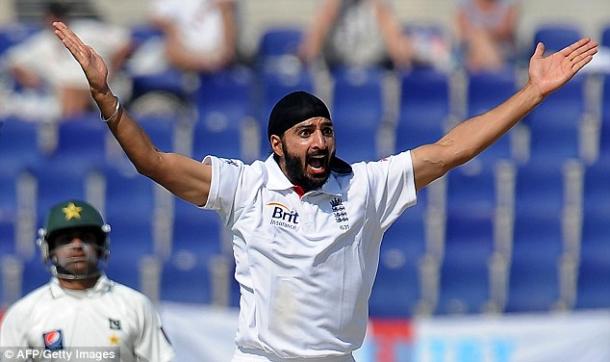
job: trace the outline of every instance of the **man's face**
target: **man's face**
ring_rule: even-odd
[[[286,130],[282,137],[272,136],[272,146],[276,154],[280,156],[280,166],[288,178],[293,184],[301,186],[307,191],[321,187],[326,181],[330,174],[330,161],[335,153],[335,137],[332,122],[324,117],[316,117],[305,120]]]
[[[78,275],[86,275],[97,270],[98,252],[97,237],[94,232],[86,230],[72,230],[63,233],[54,238],[53,243],[53,248],[51,252],[51,256],[54,263],[59,267],[63,268],[71,274]]]

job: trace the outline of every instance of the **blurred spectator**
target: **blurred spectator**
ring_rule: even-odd
[[[55,21],[69,22],[72,28],[97,50],[102,57],[111,65],[111,73],[119,69],[130,51],[130,34],[122,28],[93,19],[77,19],[71,17],[69,5],[58,1],[49,1],[46,6],[43,29],[25,41],[7,50],[5,62],[16,83],[16,87],[22,91],[6,95],[0,113],[7,114],[15,114],[27,118],[47,120],[73,116],[87,110],[91,103],[88,83],[81,70],[79,65],[56,39],[50,28],[51,23]]]
[[[307,62],[314,60],[321,54],[330,68],[338,65],[357,66],[381,66],[401,68],[409,66],[411,61],[411,47],[407,37],[403,33],[400,23],[395,17],[391,7],[387,0],[324,0],[300,49],[300,55]]]
[[[155,72],[163,71],[169,65],[184,71],[203,72],[213,72],[223,68],[234,60],[236,52],[236,35],[235,4],[234,0],[153,0],[151,10],[151,23],[160,29],[164,33],[163,41],[156,45],[148,44],[142,49],[148,59],[157,58]]]
[[[498,69],[502,67],[515,56],[515,41],[518,16],[518,0],[459,0],[457,18],[458,34],[464,57],[465,66],[472,71],[489,70]]]

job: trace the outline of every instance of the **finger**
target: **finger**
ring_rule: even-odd
[[[596,47],[594,47],[579,55],[571,60],[573,64],[579,63],[581,61],[585,58],[589,56],[592,56],[598,52],[598,48]]]
[[[543,56],[545,48],[543,43],[542,42],[538,42],[533,57],[537,58],[541,58]]]
[[[597,49],[598,45],[595,41],[590,41],[573,51],[569,54],[568,59],[572,61],[574,59],[578,57],[583,54],[585,54],[589,52],[594,49]]]
[[[575,63],[572,67],[573,72],[577,72],[581,69],[593,59],[593,55],[589,55],[577,63]]]
[[[58,32],[63,36],[63,39],[69,39],[73,42],[78,46],[80,47],[84,47],[85,45],[77,35],[69,28],[63,23],[61,22],[54,22],[53,25]]]
[[[575,50],[577,49],[583,45],[591,41],[591,39],[589,38],[583,38],[575,42],[561,50],[559,53],[566,57]]]

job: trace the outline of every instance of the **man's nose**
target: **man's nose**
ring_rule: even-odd
[[[318,130],[314,133],[313,138],[313,146],[314,146],[321,149],[326,149],[327,147],[327,141],[325,136],[323,135],[321,130]]]

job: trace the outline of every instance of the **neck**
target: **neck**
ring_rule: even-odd
[[[79,280],[75,280],[58,278],[59,283],[62,288],[72,290],[84,290],[92,288],[97,282],[100,276],[97,276],[92,278]]]

